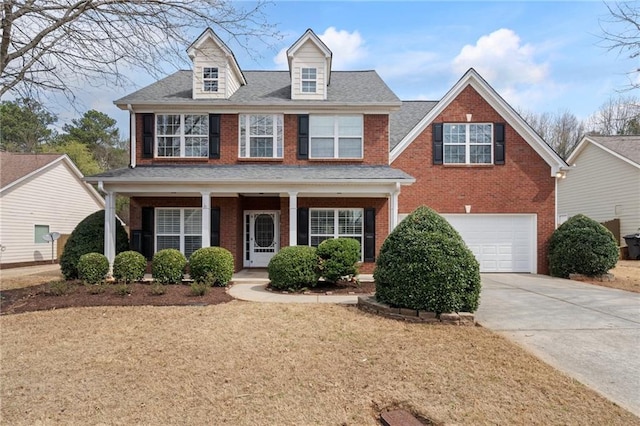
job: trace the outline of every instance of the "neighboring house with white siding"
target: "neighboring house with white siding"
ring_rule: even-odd
[[[640,228],[640,136],[585,136],[566,161],[573,167],[570,173],[558,183],[558,219],[560,223],[572,216],[581,213],[599,222],[603,222],[615,219],[620,219],[621,246],[625,246],[624,235],[635,234]]]
[[[0,152],[0,268],[51,262],[52,252],[51,243],[46,242],[41,236],[51,232],[70,234],[79,222],[90,214],[105,207],[104,200],[97,191],[83,181],[83,175],[66,154],[19,154]],[[56,241],[53,252],[55,257],[57,246]]]

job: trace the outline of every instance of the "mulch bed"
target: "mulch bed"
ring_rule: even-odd
[[[356,284],[349,282],[327,283],[329,282],[319,281],[316,286],[308,288],[298,292],[284,292],[278,289],[272,288],[268,285],[267,289],[274,292],[281,292],[291,294],[329,294],[336,295],[359,294],[370,294],[375,293],[375,282],[360,282],[360,284]]]
[[[159,295],[152,294],[152,286],[148,283],[137,283],[129,284],[130,294],[123,296],[115,292],[118,286],[114,284],[106,284],[104,293],[91,294],[88,287],[79,282],[73,281],[68,283],[70,289],[63,295],[53,295],[50,283],[23,288],[1,291],[0,296],[0,315],[74,307],[103,306],[138,306],[142,305],[161,306],[172,306],[189,305],[194,306],[219,304],[234,300],[227,293],[225,288],[219,287],[211,287],[204,296],[193,296],[189,285],[165,285],[165,294]]]
[[[25,312],[77,307],[114,306],[139,306],[143,305],[158,306],[200,306],[220,304],[234,300],[223,287],[211,287],[204,296],[194,296],[191,292],[190,285],[164,285],[165,293],[161,295],[152,294],[152,285],[146,282],[129,284],[130,294],[122,296],[116,292],[118,286],[114,284],[106,284],[104,293],[92,294],[89,288],[78,281],[68,281],[68,291],[61,295],[55,295],[50,282],[29,287],[0,291],[0,315],[15,314]],[[375,292],[375,283],[363,282],[359,286],[349,283],[332,284],[321,282],[315,287],[308,290],[314,294],[362,294]]]

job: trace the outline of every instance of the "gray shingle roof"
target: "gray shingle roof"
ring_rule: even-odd
[[[390,117],[390,151],[407,135],[410,130],[414,128],[425,115],[439,103],[436,101],[403,101],[400,110],[391,112]]]
[[[243,71],[248,84],[240,87],[229,99],[192,99],[192,70],[182,70],[137,91],[115,101],[116,105],[137,104],[193,104],[229,106],[240,105],[244,106],[284,104],[295,105],[300,103],[325,105],[330,104],[343,104],[366,105],[379,104],[400,106],[400,101],[397,97],[375,71],[333,71],[326,101],[305,101],[291,100],[291,85],[289,71]]]
[[[412,182],[413,178],[403,171],[387,166],[349,165],[329,165],[307,166],[252,164],[240,164],[236,165],[164,165],[142,166],[112,170],[85,178],[88,182],[109,181],[133,181],[137,182],[152,181],[185,182],[222,182],[305,183],[305,181],[312,183],[338,181],[368,181],[372,183],[383,181],[403,181]]]
[[[624,157],[640,165],[640,136],[589,136],[589,138],[598,143]]]

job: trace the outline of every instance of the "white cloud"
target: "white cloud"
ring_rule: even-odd
[[[318,34],[318,36],[327,46],[333,52],[332,65],[332,69],[337,70],[346,70],[351,69],[364,59],[367,55],[367,50],[364,44],[364,40],[358,31],[351,32],[344,30],[338,30],[334,27],[328,27],[323,34]],[[275,64],[281,69],[286,69],[288,65],[286,54],[288,47],[281,50],[274,59]]]
[[[537,61],[535,57],[538,49],[530,44],[523,44],[519,36],[513,30],[503,28],[481,37],[477,41],[475,45],[465,45],[454,59],[452,65],[453,70],[458,78],[470,68],[474,68],[511,104],[515,106],[519,105],[528,106],[544,103],[544,99],[548,100],[558,93],[562,88],[552,81],[550,76],[548,63]]]
[[[548,76],[548,63],[536,63],[534,56],[536,48],[529,44],[521,44],[521,39],[515,32],[509,29],[499,29],[490,34],[480,37],[475,45],[465,45],[453,61],[453,69],[459,76],[472,66],[486,79],[493,84],[509,87],[520,84],[535,84],[543,82]]]

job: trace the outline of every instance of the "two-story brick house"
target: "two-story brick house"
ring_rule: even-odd
[[[439,102],[401,102],[375,71],[333,71],[331,51],[310,29],[288,49],[289,71],[242,71],[230,49],[209,28],[186,50],[193,62],[193,71],[180,71],[116,101],[116,105],[131,112],[131,166],[87,178],[106,194],[105,254],[112,261],[114,253],[115,194],[130,196],[130,222],[132,247],[150,258],[158,249],[179,248],[187,257],[200,246],[218,245],[229,249],[235,257],[236,269],[266,266],[273,254],[286,245],[317,245],[326,238],[351,237],[361,242],[363,271],[371,273],[380,244],[401,218],[423,203],[444,214],[460,231],[487,271],[547,272],[546,243],[555,227],[555,178],[567,165],[474,70],[470,70]]]

